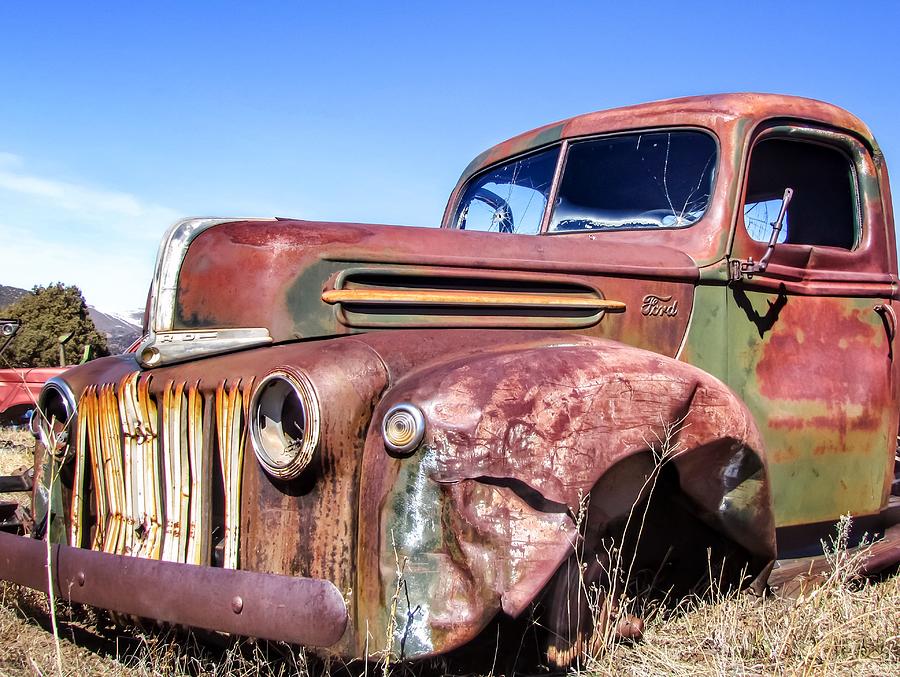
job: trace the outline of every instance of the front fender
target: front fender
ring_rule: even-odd
[[[574,342],[518,347],[462,357],[427,367],[398,381],[379,404],[367,439],[361,487],[361,506],[367,511],[360,534],[360,622],[375,638],[388,637],[388,650],[408,658],[447,651],[470,641],[501,609],[514,617],[527,607],[572,552],[578,533],[574,517],[582,500],[623,460],[641,453],[665,454],[678,470],[680,489],[695,507],[699,517],[762,562],[774,559],[774,533],[762,442],[750,414],[736,395],[717,379],[689,365],[612,341],[578,339]],[[391,458],[385,451],[379,425],[388,407],[400,402],[412,402],[426,414],[426,437],[410,458]],[[603,484],[602,508],[610,519],[635,503],[634,482],[617,481]]]

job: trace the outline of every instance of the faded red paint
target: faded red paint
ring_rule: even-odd
[[[805,306],[792,315],[795,307],[789,302],[783,310],[783,320],[767,341],[756,371],[762,393],[767,397],[775,399],[825,401],[838,411],[845,402],[867,402],[872,397],[871,386],[860,382],[851,376],[860,368],[859,360],[873,346],[882,346],[886,343],[883,329],[870,321],[875,316],[871,308],[867,309],[868,321],[862,317],[865,311],[853,309],[847,316],[842,303],[823,297],[806,299]],[[806,355],[816,355],[816,359],[830,366],[827,378],[818,378],[810,370]]]
[[[758,435],[749,414],[723,385],[686,365],[611,342],[580,339],[561,344],[549,337],[541,342],[496,347],[460,360],[447,359],[398,382],[376,410],[375,419],[396,400],[421,403],[431,425],[426,446],[435,457],[427,478],[441,488],[493,481],[531,489],[541,500],[553,502],[569,512],[545,512],[544,519],[561,519],[533,532],[540,554],[528,555],[528,576],[511,575],[523,567],[509,531],[491,531],[488,542],[491,558],[473,558],[464,529],[450,529],[459,547],[433,552],[402,549],[414,562],[436,562],[433,580],[493,580],[492,590],[456,601],[458,616],[472,621],[458,624],[452,638],[442,636],[441,645],[449,649],[473,638],[500,609],[516,615],[573,551],[571,515],[611,467],[634,455],[649,453],[651,443],[664,436],[663,424],[688,416],[687,424],[670,440],[677,455],[670,462],[686,470],[680,487],[723,530],[758,556],[761,563],[774,555],[774,543],[765,482],[759,480],[747,497],[753,497],[743,518],[731,524],[718,508],[728,482],[715,471],[733,461],[736,449],[744,449],[760,463]],[[387,462],[379,435],[370,432],[362,475],[361,504],[382,506],[382,522],[365,521],[360,536],[361,574],[367,582],[385,576],[386,562],[376,554],[389,552],[390,492],[403,488],[396,478],[403,461]],[[458,489],[444,495],[449,524],[467,523],[473,507]],[[365,609],[379,609],[379,597],[390,582],[383,579],[382,586],[360,585]],[[391,353],[387,335],[364,338],[382,355]],[[520,503],[516,520],[535,520],[535,510]],[[357,622],[376,628],[385,622],[369,612]],[[626,510],[638,496],[633,494],[608,508]],[[703,462],[692,464],[692,451],[703,449]],[[480,517],[487,530],[494,522],[489,511]],[[597,515],[595,520],[611,520],[621,514]],[[560,532],[545,541],[547,530]]]

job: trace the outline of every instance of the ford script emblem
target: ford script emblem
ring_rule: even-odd
[[[672,296],[660,296],[649,294],[642,299],[641,311],[642,315],[658,317],[663,316],[673,317],[677,315],[678,311],[678,300],[672,301]]]

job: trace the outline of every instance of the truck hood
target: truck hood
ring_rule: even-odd
[[[264,220],[190,219],[174,225],[163,242],[152,287],[146,339],[138,351],[145,367],[258,345],[338,335],[378,329],[470,327],[491,328],[536,328],[584,330],[597,326],[607,314],[626,311],[625,304],[607,291],[612,280],[634,279],[694,285],[700,273],[688,254],[660,245],[606,244],[590,235],[534,236],[367,224],[330,223],[280,219]]]

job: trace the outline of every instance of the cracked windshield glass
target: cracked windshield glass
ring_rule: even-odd
[[[676,131],[623,135],[577,142],[570,145],[549,229],[558,232],[672,228],[689,226],[699,220],[709,204],[716,162],[716,142],[708,134],[691,131]]]
[[[455,226],[460,229],[508,233],[533,234],[539,232],[559,153],[559,146],[513,161],[480,176],[470,183],[458,205],[455,217]]]

